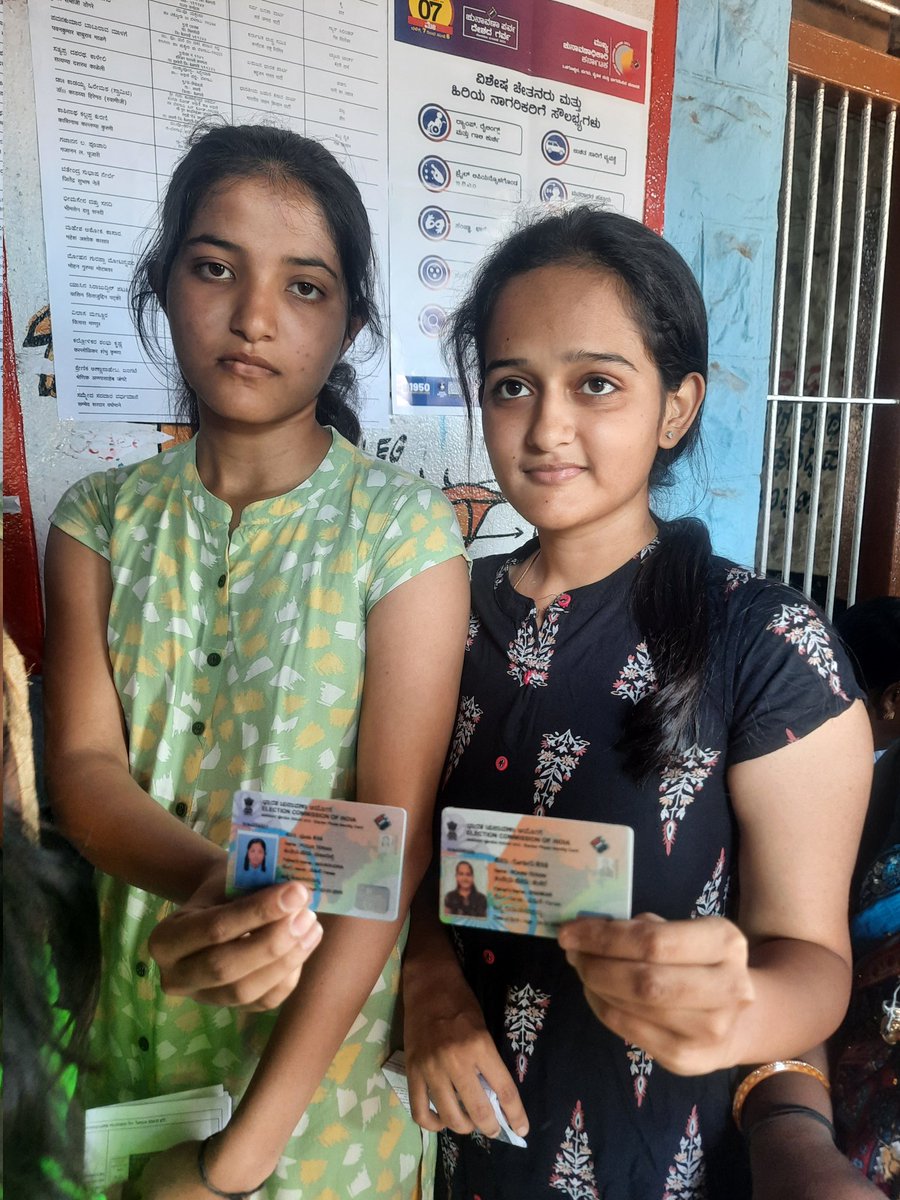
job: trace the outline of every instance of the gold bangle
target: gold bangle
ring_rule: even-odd
[[[732,1110],[733,1119],[740,1130],[741,1126],[741,1116],[745,1101],[751,1090],[762,1081],[774,1075],[786,1072],[799,1073],[813,1078],[823,1085],[827,1092],[831,1091],[829,1081],[821,1071],[811,1064],[802,1060],[789,1059],[779,1060],[759,1066],[745,1076],[735,1091]]]

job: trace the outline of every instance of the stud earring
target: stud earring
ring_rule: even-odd
[[[675,432],[671,430],[667,430],[665,435],[667,439],[673,439],[675,436]]]

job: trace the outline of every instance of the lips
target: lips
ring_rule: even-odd
[[[231,373],[241,377],[250,378],[260,378],[279,373],[277,369],[265,359],[259,356],[244,354],[226,355],[219,359],[219,365]]]
[[[533,483],[550,485],[563,483],[578,477],[586,468],[577,464],[565,462],[558,463],[546,463],[525,468],[524,473]]]

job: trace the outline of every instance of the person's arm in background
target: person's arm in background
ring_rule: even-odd
[[[748,1094],[740,1123],[749,1138],[755,1200],[871,1200],[884,1194],[857,1169],[836,1146],[827,1128],[808,1113],[784,1113],[784,1105],[807,1107],[827,1118],[833,1120],[831,1096],[822,1083],[799,1074],[784,1072],[758,1083]],[[859,894],[859,883],[885,848],[895,845],[900,838],[900,739],[876,764],[868,813],[851,891],[854,900]],[[799,1057],[828,1075],[827,1047],[821,1044]],[[850,1034],[842,1029],[833,1041],[837,1049]],[[880,1013],[870,1014],[867,1019],[877,1025]],[[895,1112],[900,1099],[894,1096]]]
[[[747,1140],[751,1166],[754,1200],[873,1200],[884,1195],[838,1150],[828,1126],[811,1114],[819,1113],[828,1123],[834,1119],[829,1092],[818,1079],[796,1072],[782,1072],[761,1081],[747,1095],[741,1115],[741,1128]],[[823,1044],[799,1057],[827,1075],[827,1055]],[[790,1108],[809,1109],[813,1112],[789,1112]]]

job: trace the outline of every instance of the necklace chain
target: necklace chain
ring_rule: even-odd
[[[514,584],[514,589],[518,591],[524,580],[530,572],[540,556],[541,551],[539,547],[528,564],[518,577]]]
[[[513,584],[513,589],[521,594],[520,589],[523,582],[534,566],[541,554],[540,546],[531,559],[531,560],[518,577]],[[533,599],[536,605],[545,599],[554,599],[562,593],[555,592],[535,597],[526,597]]]

